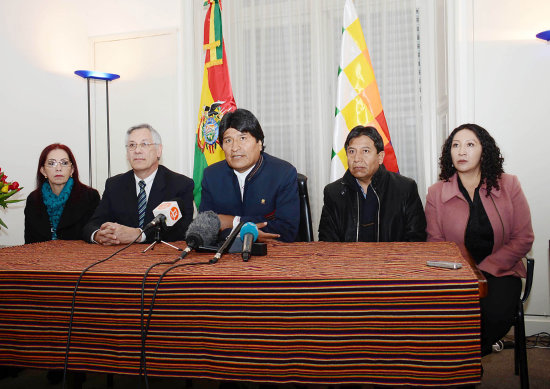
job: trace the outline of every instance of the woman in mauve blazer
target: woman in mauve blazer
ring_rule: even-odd
[[[493,344],[502,338],[510,329],[521,291],[521,277],[525,277],[526,272],[522,259],[531,248],[534,239],[529,206],[516,176],[505,174],[502,167],[503,158],[495,141],[486,130],[476,124],[464,124],[455,129],[444,143],[440,160],[440,181],[429,188],[425,207],[428,241],[451,241],[457,243],[464,255],[472,257],[488,280],[488,295],[480,301],[481,309],[481,346],[482,356],[491,353]]]

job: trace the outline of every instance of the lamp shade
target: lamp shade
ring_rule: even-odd
[[[546,30],[548,31],[544,31],[537,34],[536,37],[543,40],[550,41],[550,30]]]
[[[120,78],[120,75],[109,73],[95,71],[85,70],[78,70],[74,72],[74,73],[83,78],[87,78],[103,80],[109,81]]]

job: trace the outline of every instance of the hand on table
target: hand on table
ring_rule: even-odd
[[[258,229],[258,236],[257,240],[260,241],[264,242],[269,240],[273,240],[280,237],[280,235],[278,234],[265,232],[260,229],[263,228],[269,223],[265,222],[261,222],[263,223],[256,223],[256,225]]]
[[[93,240],[99,244],[106,245],[110,245],[127,244],[133,242],[137,238],[141,231],[139,228],[135,228],[129,227],[116,223],[110,222],[105,222],[100,228],[94,235]]]

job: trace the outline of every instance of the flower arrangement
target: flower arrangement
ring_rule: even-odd
[[[9,203],[13,203],[23,201],[22,199],[15,199],[8,200],[11,196],[18,192],[22,189],[17,181],[10,182],[6,181],[8,176],[0,169],[0,204],[5,210]],[[0,226],[7,228],[7,226],[0,217]]]

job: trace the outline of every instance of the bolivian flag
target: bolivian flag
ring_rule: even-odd
[[[344,175],[348,167],[344,144],[349,131],[358,125],[371,126],[376,128],[384,141],[384,149],[385,153],[384,164],[388,170],[398,172],[398,166],[382,106],[379,92],[370,58],[360,23],[352,0],[346,0],[344,11],[344,22],[342,32],[341,58],[338,73],[338,83],[337,100],[335,114],[335,125],[331,160],[331,183]]]
[[[224,159],[224,153],[218,141],[219,123],[224,114],[236,108],[230,81],[222,32],[221,5],[221,0],[208,0],[203,4],[209,7],[205,18],[204,31],[204,39],[205,61],[202,88],[195,148],[193,178],[195,186],[194,191],[195,204],[198,210],[201,200],[201,186],[204,169],[210,165]]]

